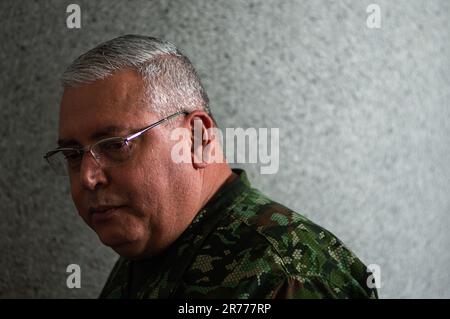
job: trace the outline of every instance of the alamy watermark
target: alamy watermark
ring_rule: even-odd
[[[69,274],[66,280],[66,286],[70,289],[77,288],[81,288],[81,269],[79,265],[77,264],[69,264],[66,269],[66,273],[70,273]]]
[[[80,29],[81,27],[81,9],[79,5],[77,4],[69,4],[66,8],[66,13],[71,13],[67,16],[66,20],[66,24],[67,28],[72,29]]]
[[[368,264],[366,271],[370,274],[367,279],[366,283],[368,288],[373,289],[375,288],[380,289],[381,287],[381,269],[379,265],[375,264],[370,264],[369,266]]]
[[[368,13],[370,13],[367,18],[366,20],[366,24],[368,28],[373,29],[380,29],[381,27],[381,9],[379,5],[374,3],[367,6],[366,11]]]
[[[191,135],[191,131],[186,128],[175,128],[171,133],[170,140],[177,141],[173,147],[171,153],[172,160],[176,163],[198,163],[202,162],[209,163],[220,163],[224,162],[231,163],[262,163],[260,170],[261,174],[274,174],[278,172],[279,166],[279,128],[258,128],[249,128],[244,130],[243,128],[225,128],[225,140],[222,130],[216,127],[210,128],[204,131],[201,120],[194,120],[193,142]],[[204,146],[204,141],[213,139],[217,143],[209,143]],[[191,155],[193,150],[194,156]]]

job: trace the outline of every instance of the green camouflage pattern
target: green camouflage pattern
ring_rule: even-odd
[[[99,298],[315,298],[378,298],[377,290],[368,288],[366,283],[369,275],[364,264],[331,233],[299,214],[273,201],[256,189],[252,188],[243,170],[233,170],[240,176],[221,188],[195,218],[186,230],[163,254],[144,261],[133,261],[120,257],[113,269]],[[140,268],[140,272],[133,272],[133,267]]]

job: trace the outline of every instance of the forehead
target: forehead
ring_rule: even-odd
[[[60,139],[72,139],[88,141],[97,132],[106,130],[112,133],[118,132],[118,130],[111,130],[111,126],[125,129],[134,128],[138,128],[151,121],[155,116],[143,105],[144,101],[144,88],[142,79],[135,71],[125,70],[108,77],[83,86],[66,88],[64,91],[61,103],[59,125],[59,135]]]

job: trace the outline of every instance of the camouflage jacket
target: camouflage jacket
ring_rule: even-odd
[[[273,201],[251,186],[243,170],[233,170],[240,176],[221,188],[197,215],[191,224],[184,232],[163,254],[144,261],[132,261],[120,257],[113,269],[99,298],[377,298],[376,290],[368,288],[366,282],[369,274],[361,261],[351,252],[331,233],[302,216]]]

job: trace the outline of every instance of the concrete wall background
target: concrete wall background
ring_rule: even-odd
[[[243,165],[254,184],[277,200],[307,216],[336,234],[367,264],[380,264],[382,285],[380,297],[450,298],[450,236],[448,230],[450,226],[450,124],[450,4],[447,0],[353,1],[170,1],[77,1],[82,12],[82,28],[71,31],[65,27],[67,1],[0,1],[0,8],[0,93],[0,191],[0,297],[97,297],[116,257],[79,219],[70,198],[68,186],[64,178],[55,178],[42,159],[43,152],[55,145],[60,95],[59,76],[69,62],[98,43],[122,34],[137,33],[162,37],[177,44],[191,59],[201,75],[210,97],[215,115],[222,127],[280,127],[280,169],[276,175],[259,175],[259,165]],[[366,6],[373,2],[379,3],[382,11],[382,29],[366,28]],[[82,289],[66,288],[66,265],[78,263],[82,270]]]

